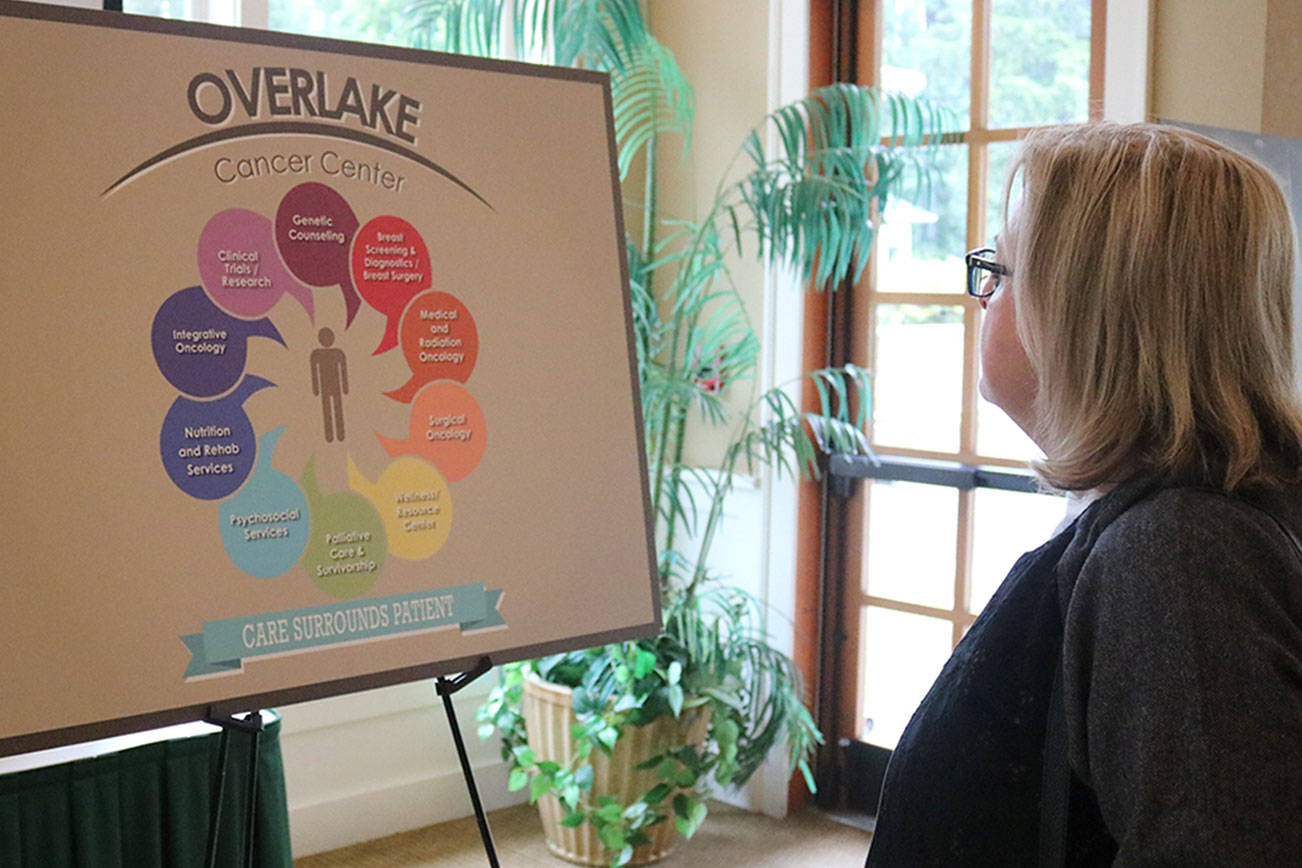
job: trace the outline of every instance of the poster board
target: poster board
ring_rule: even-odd
[[[291,702],[461,670],[485,654],[498,662],[653,633],[660,627],[608,81],[598,74],[0,0],[0,235],[3,239],[4,497],[0,502],[7,575],[0,615],[0,755],[270,704]]]

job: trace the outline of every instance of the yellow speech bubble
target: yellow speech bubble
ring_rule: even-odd
[[[350,487],[371,501],[386,527],[389,554],[408,560],[422,560],[431,556],[441,549],[448,537],[453,515],[451,495],[444,477],[436,467],[424,460],[411,456],[400,457],[390,464],[374,484],[361,473],[349,455],[348,470]]]

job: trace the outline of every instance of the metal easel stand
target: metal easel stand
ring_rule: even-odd
[[[488,655],[480,658],[473,668],[450,679],[439,676],[436,680],[436,692],[442,699],[479,829],[482,842],[491,868],[500,868],[487,818],[481,803],[468,757],[452,703],[452,695],[491,669],[492,663]]]
[[[260,737],[265,725],[260,711],[252,711],[242,719],[227,715],[218,716],[210,714],[204,721],[221,727],[219,742],[218,761],[210,811],[210,824],[204,865],[208,868],[215,868],[228,763],[230,734],[233,730],[248,733],[251,737],[245,799],[245,814],[243,826],[244,853],[243,864],[246,868],[254,868],[254,833]]]

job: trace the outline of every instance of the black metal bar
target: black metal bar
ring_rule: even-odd
[[[1034,477],[1028,475],[996,470],[988,468],[977,468],[975,472],[975,483],[977,488],[990,488],[1002,490],[1035,493],[1053,494],[1058,495],[1063,493],[1041,488]]]
[[[123,12],[123,0],[103,0],[102,7],[104,11],[119,12]]]
[[[229,756],[230,733],[237,730],[251,735],[249,766],[245,797],[244,838],[244,868],[253,868],[257,776],[261,733],[265,727],[260,711],[249,712],[244,720],[228,715],[216,715],[211,710],[204,721],[222,728],[219,740],[218,766],[210,812],[211,818],[204,865],[208,868],[215,868]]]
[[[246,722],[252,725],[250,732],[251,738],[248,777],[246,792],[244,833],[245,839],[245,855],[244,864],[245,868],[254,868],[254,851],[256,818],[257,788],[259,765],[260,739],[263,729],[263,723],[260,711],[254,711],[249,714]]]
[[[223,726],[219,738],[218,765],[213,796],[210,808],[210,824],[204,865],[208,868],[215,868],[217,848],[225,786],[230,734],[230,728]]]
[[[1040,488],[1035,477],[1029,474],[934,460],[880,456],[875,458],[857,455],[833,455],[829,461],[829,475],[836,478],[904,481],[946,486],[966,490],[984,488],[1027,493],[1054,493]]]
[[[470,670],[450,679],[440,677],[436,679],[436,692],[442,699],[475,815],[484,849],[491,868],[500,868],[488,821],[480,799],[452,702],[452,695],[488,671],[492,665],[490,658],[485,656]]]

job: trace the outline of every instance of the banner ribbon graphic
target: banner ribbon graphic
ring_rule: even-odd
[[[457,626],[463,633],[506,626],[498,610],[503,591],[486,589],[482,582],[453,587],[203,622],[203,632],[179,637],[193,655],[183,677],[187,678],[241,672],[244,659],[318,649],[346,643],[395,637],[414,632]]]

